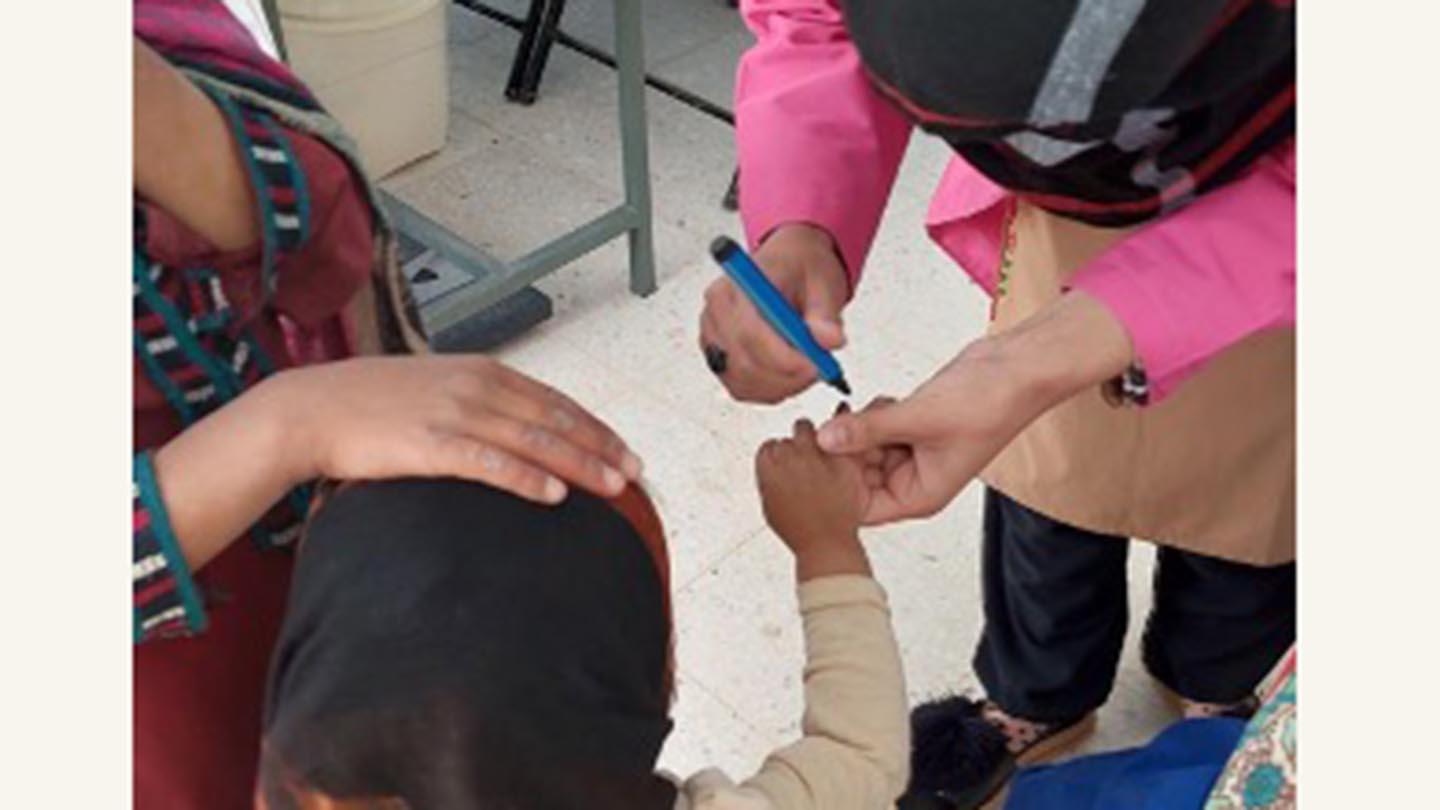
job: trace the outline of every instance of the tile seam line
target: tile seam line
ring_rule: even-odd
[[[673,590],[676,598],[689,592],[693,597],[697,593],[692,589],[712,568],[716,568],[736,555],[742,549],[746,547],[760,535],[768,531],[768,527],[763,524],[744,535],[739,541],[718,557],[702,566],[700,571],[692,575]]]

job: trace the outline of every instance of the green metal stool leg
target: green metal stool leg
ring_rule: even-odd
[[[645,92],[642,10],[642,0],[615,0],[616,50],[618,70],[620,129],[622,148],[622,167],[625,190],[626,207],[632,212],[633,223],[628,234],[630,254],[630,290],[637,295],[647,296],[657,290],[653,237]]]
[[[277,0],[262,0],[262,8],[278,51],[280,60],[288,63],[288,58]]]

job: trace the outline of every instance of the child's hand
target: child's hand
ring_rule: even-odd
[[[766,521],[796,556],[798,578],[802,581],[822,576],[846,574],[870,575],[868,560],[858,538],[858,529],[867,504],[868,494],[861,461],[855,457],[827,454],[818,447],[814,426],[806,419],[796,423],[792,439],[773,439],[763,443],[756,455],[756,471]]]

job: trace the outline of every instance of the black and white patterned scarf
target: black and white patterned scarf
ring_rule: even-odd
[[[1293,1],[1277,0],[843,0],[850,33],[876,86],[928,131],[942,137],[977,170],[1031,202],[1054,213],[1100,226],[1128,226],[1157,217],[1242,174],[1257,158],[1295,134],[1295,13]]]

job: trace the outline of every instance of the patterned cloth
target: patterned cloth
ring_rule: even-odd
[[[1054,764],[1023,767],[1018,771],[1005,804],[1005,810],[1191,810],[1199,808],[1244,730],[1244,722],[1234,718],[1185,719],[1172,725],[1142,747],[1086,756]]]
[[[168,638],[204,631],[206,620],[195,584],[179,550],[155,484],[150,453],[141,453],[134,456],[134,483],[132,493],[134,522],[134,560],[132,568],[135,608],[135,641],[158,638]]]
[[[363,342],[372,350],[405,353],[426,345],[417,310],[395,260],[394,238],[349,138],[293,73],[261,51],[247,29],[216,0],[135,0],[134,33],[173,64],[209,96],[227,120],[255,192],[261,235],[259,250],[220,255],[167,213],[136,198],[133,266],[136,379],[135,435],[137,449],[152,449],[280,367],[352,355]],[[134,611],[137,641],[154,638],[141,627],[165,628],[165,634],[189,634],[204,626],[199,599],[183,601],[181,622],[155,620],[178,607],[156,596],[179,586],[162,582],[186,569],[175,542],[156,544],[141,534],[162,525],[163,499],[150,478],[136,477]],[[309,486],[295,490],[251,531],[261,548],[286,545],[297,535],[309,501]],[[375,317],[374,332],[358,333],[341,312],[369,281]],[[158,551],[166,565],[140,564]]]
[[[1205,810],[1293,810],[1297,801],[1297,752],[1296,651],[1293,647],[1262,688],[1263,704],[1246,728],[1237,749],[1221,774],[1205,806]]]
[[[208,74],[254,90],[269,98],[308,110],[319,110],[318,101],[288,68],[265,53],[258,45],[243,23],[233,15],[217,0],[135,0],[133,7],[133,29],[135,34],[177,66],[198,69]]]
[[[1005,806],[1007,810],[1174,810],[1181,807],[1208,810],[1292,810],[1296,805],[1296,708],[1295,649],[1293,645],[1256,691],[1262,707],[1248,723],[1231,717],[1188,719],[1172,725],[1144,747],[1078,758],[1057,764],[1026,767],[1015,778]]]
[[[251,176],[262,238],[240,250],[218,250],[173,213],[139,196],[135,198],[134,280],[152,284],[183,328],[166,328],[161,306],[150,306],[137,283],[137,343],[160,342],[134,351],[132,428],[136,453],[162,448],[203,413],[223,405],[225,392],[243,390],[271,371],[368,352],[416,350],[425,345],[394,254],[392,234],[351,140],[283,65],[269,58],[219,0],[134,0],[135,34],[221,105]],[[249,534],[261,542],[233,542],[191,577],[170,564],[162,539],[137,535],[139,570],[153,576],[134,591],[142,605],[189,578],[198,599],[182,621],[169,617],[151,625],[148,639],[183,636],[136,645],[132,653],[133,806],[138,808],[252,810],[265,679],[287,598],[294,555],[272,546],[285,540],[302,510],[288,501]],[[136,525],[162,526],[162,495],[138,476]],[[146,620],[174,608],[159,602],[143,612]],[[156,385],[163,377],[174,381],[181,397]]]
[[[137,208],[133,274],[133,326],[135,355],[150,382],[161,392],[186,427],[237,396],[277,368],[228,300],[218,272],[212,267],[172,267],[145,255],[145,213]],[[229,122],[255,190],[261,225],[260,281],[264,301],[276,293],[276,266],[281,258],[303,249],[311,232],[310,203],[304,175],[288,137],[269,113],[206,89]],[[135,642],[193,634],[205,628],[203,602],[167,520],[148,452],[136,455],[134,482],[133,607]],[[295,490],[251,535],[262,546],[286,545],[293,540],[308,509],[308,487]]]
[[[843,0],[846,26],[874,85],[922,127],[946,140],[958,154],[992,181],[1052,213],[1103,227],[1133,224],[1159,217],[1242,175],[1251,164],[1293,135],[1295,127],[1295,9],[1292,0],[1237,2],[1229,0],[1063,0],[957,4],[949,0]]]

